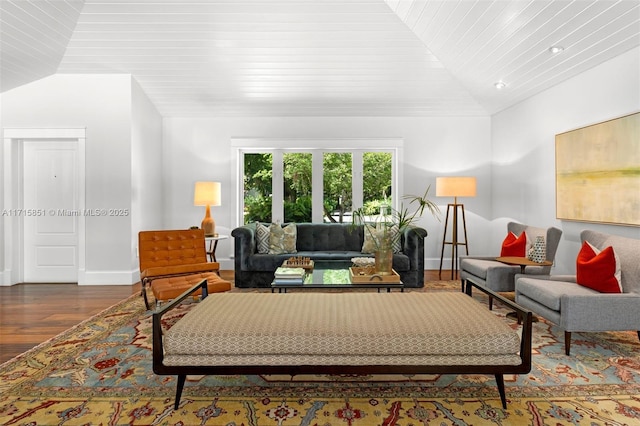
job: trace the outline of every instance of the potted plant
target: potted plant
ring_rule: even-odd
[[[401,237],[406,229],[414,224],[423,214],[426,209],[435,217],[439,219],[440,210],[434,202],[428,199],[430,185],[422,196],[409,195],[402,198],[409,200],[409,205],[416,203],[418,207],[412,211],[402,202],[398,210],[387,204],[380,205],[380,213],[376,216],[367,215],[363,207],[353,212],[353,225],[364,225],[365,245],[369,245],[375,256],[375,265],[376,273],[382,275],[392,274],[393,249],[395,245],[399,246]]]

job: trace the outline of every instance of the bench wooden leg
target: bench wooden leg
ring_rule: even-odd
[[[571,332],[567,331],[564,332],[565,353],[568,357],[570,354],[571,336]]]
[[[503,409],[507,409],[507,405],[505,389],[504,381],[503,376],[502,374],[496,374],[495,377],[502,404]]]
[[[184,386],[186,379],[186,375],[184,374],[180,374],[182,375],[178,375],[178,379],[175,399],[174,408],[176,411],[179,407],[181,396]]]

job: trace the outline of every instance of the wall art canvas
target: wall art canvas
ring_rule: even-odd
[[[556,211],[558,219],[615,224],[640,226],[640,112],[556,135]]]

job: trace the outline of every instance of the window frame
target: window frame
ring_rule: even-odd
[[[283,192],[283,176],[282,161],[284,152],[307,153],[312,153],[312,223],[323,223],[323,201],[324,191],[322,178],[317,180],[317,176],[323,176],[323,154],[327,152],[348,152],[352,154],[352,188],[353,210],[361,207],[363,203],[363,184],[362,179],[363,153],[368,152],[390,152],[392,157],[392,174],[391,178],[393,207],[397,209],[399,205],[399,194],[403,194],[403,186],[402,181],[399,177],[399,166],[402,162],[404,140],[400,138],[363,138],[353,139],[349,138],[313,139],[273,138],[231,138],[232,155],[235,159],[236,164],[234,177],[235,185],[236,226],[242,226],[244,222],[244,154],[272,153],[273,162],[272,193],[272,221],[277,223],[284,221]]]

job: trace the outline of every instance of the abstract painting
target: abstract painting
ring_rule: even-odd
[[[559,134],[555,136],[556,148],[556,215],[558,219],[626,225],[640,226],[640,112]]]

